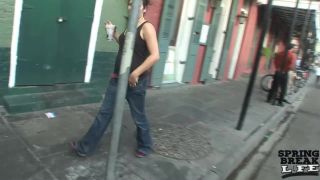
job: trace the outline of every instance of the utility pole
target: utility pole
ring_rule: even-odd
[[[302,40],[300,41],[304,41],[306,34],[307,27],[309,26],[309,22],[308,24],[309,20],[310,14],[311,9],[309,8],[311,8],[312,0],[309,1],[308,9],[306,13],[303,27],[302,32],[301,39]],[[304,46],[303,42],[301,44],[303,48]]]
[[[128,26],[128,30],[125,37],[125,41],[124,48],[121,60],[121,64],[120,68],[118,84],[118,91],[116,97],[114,112],[113,127],[112,132],[111,143],[109,152],[108,156],[107,167],[106,180],[116,180],[115,173],[115,169],[117,158],[119,143],[124,107],[125,99],[128,83],[128,78],[131,64],[136,33],[138,20],[139,10],[142,4],[141,0],[133,0],[132,8],[129,17]]]
[[[261,56],[262,54],[263,42],[265,38],[266,34],[268,30],[270,18],[272,13],[272,4],[273,0],[268,0],[268,4],[267,6],[266,13],[264,13],[263,25],[262,29],[262,33],[259,39],[258,49],[258,53],[256,55],[252,71],[247,89],[239,119],[238,123],[236,127],[237,130],[241,130],[243,126],[243,125],[247,112],[251,97],[255,81],[257,74]]]
[[[301,0],[297,0],[296,3],[295,12],[294,10],[294,15],[291,25],[290,29],[289,38],[290,39],[288,43],[291,43],[292,36],[295,30],[296,21],[298,13],[298,8],[300,1]]]
[[[307,49],[309,44],[307,40],[308,36],[309,33],[308,33],[306,32],[309,26],[309,20],[311,11],[310,7],[311,9],[312,0],[309,1],[308,9],[306,13],[303,27],[302,32],[301,38],[300,41],[301,49],[300,53],[302,51],[303,56],[302,57],[300,66],[303,67],[304,67],[306,58],[310,57],[307,54]],[[309,32],[309,30],[307,31]]]

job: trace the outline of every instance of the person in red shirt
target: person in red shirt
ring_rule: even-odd
[[[268,94],[267,98],[267,102],[272,102],[273,106],[274,104],[275,106],[277,93],[280,87],[280,95],[278,99],[278,104],[279,106],[283,106],[284,99],[287,89],[288,78],[288,74],[289,70],[293,70],[295,65],[296,57],[295,52],[296,54],[296,49],[297,50],[293,44],[289,44],[286,49],[288,49],[288,52],[284,51],[280,52],[276,55],[274,59],[275,73],[274,78],[271,89]]]

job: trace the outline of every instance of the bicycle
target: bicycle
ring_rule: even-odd
[[[274,74],[267,74],[263,76],[260,81],[260,86],[263,91],[268,92],[271,90],[272,83],[274,78]]]
[[[271,90],[272,85],[274,78],[274,74],[267,74],[263,76],[260,81],[260,86],[263,91],[268,92]],[[279,90],[276,96],[275,100],[279,100],[280,92]],[[283,99],[284,104],[285,103],[290,104],[292,103],[287,100],[288,99]],[[289,87],[289,90],[288,94],[291,94],[291,90]]]
[[[293,91],[295,93],[306,84],[308,77],[308,71],[303,71],[305,70],[298,69],[297,71],[296,69],[295,75],[293,81],[293,83],[292,87],[288,87],[289,91],[289,93],[287,94],[292,94]],[[263,76],[260,81],[260,85],[261,89],[265,91],[265,92],[269,92],[271,90],[272,84],[274,78],[274,74],[267,74]]]

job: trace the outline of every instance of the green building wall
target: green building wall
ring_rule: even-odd
[[[99,89],[104,90],[105,86],[110,74],[113,70],[113,66],[118,46],[114,41],[110,42],[106,40],[106,35],[104,27],[104,23],[107,19],[112,21],[116,25],[118,31],[124,31],[126,22],[125,16],[127,16],[127,0],[104,0],[99,28],[98,37],[96,44],[96,50],[93,67],[92,73],[91,84]],[[7,94],[11,90],[8,87],[9,72],[10,66],[10,50],[12,34],[14,13],[15,0],[1,0],[0,3],[0,105],[4,104],[3,103],[2,97]]]
[[[128,15],[127,6],[127,0],[104,0],[100,22],[99,30],[98,35],[96,46],[96,50],[93,67],[91,80],[94,85],[103,92],[110,74],[113,70],[113,66],[115,61],[116,54],[118,49],[118,44],[113,41],[106,41],[106,34],[104,26],[105,20],[109,20],[117,26],[117,31],[120,32],[124,31],[126,25],[126,21],[125,17]]]
[[[2,96],[7,93],[8,89],[7,87],[8,85],[9,63],[10,55],[10,50],[11,38],[13,22],[14,6],[14,1],[12,0],[1,0],[0,3],[0,104],[2,104]]]
[[[126,17],[128,13],[127,8],[127,0],[104,0],[101,17],[100,22],[98,37],[96,47],[96,51],[101,52],[117,52],[118,48],[118,47],[114,41],[106,41],[106,35],[104,27],[104,23],[106,20],[110,20],[114,24],[117,26],[117,31],[121,32],[125,29],[126,21],[125,17]]]

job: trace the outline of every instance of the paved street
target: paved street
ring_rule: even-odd
[[[265,162],[266,163],[261,164],[261,168],[258,173],[253,180],[281,180],[281,173],[280,159],[278,156],[278,150],[319,150],[320,148],[319,138],[320,134],[320,95],[320,87],[319,85],[315,87],[314,84],[310,84],[310,89],[305,98],[292,122],[289,126],[289,128],[283,139],[276,144],[270,155]],[[301,176],[299,177],[292,177],[286,178],[289,180],[319,180],[320,178],[319,176]]]
[[[205,85],[170,87],[159,90],[148,90],[147,106],[147,112],[149,116],[155,145],[153,154],[147,158],[138,159],[134,156],[135,142],[134,138],[135,130],[128,107],[125,108],[117,167],[117,179],[122,180],[214,180],[218,178],[225,178],[262,139],[270,123],[280,118],[288,110],[289,106],[283,107],[275,106],[265,103],[266,94],[257,87],[255,89],[244,127],[241,131],[235,130],[247,83],[245,78],[238,81],[222,82]],[[102,180],[105,176],[106,161],[109,148],[110,136],[110,130],[108,131],[96,153],[92,156],[87,158],[78,158],[68,150],[67,143],[81,137],[89,127],[100,105],[100,103],[84,105],[64,107],[42,111],[12,115],[2,114],[0,124],[0,158],[3,163],[0,164],[0,179],[11,180],[80,180],[84,179],[97,180]],[[48,112],[55,112],[56,118],[48,118],[44,115]]]

